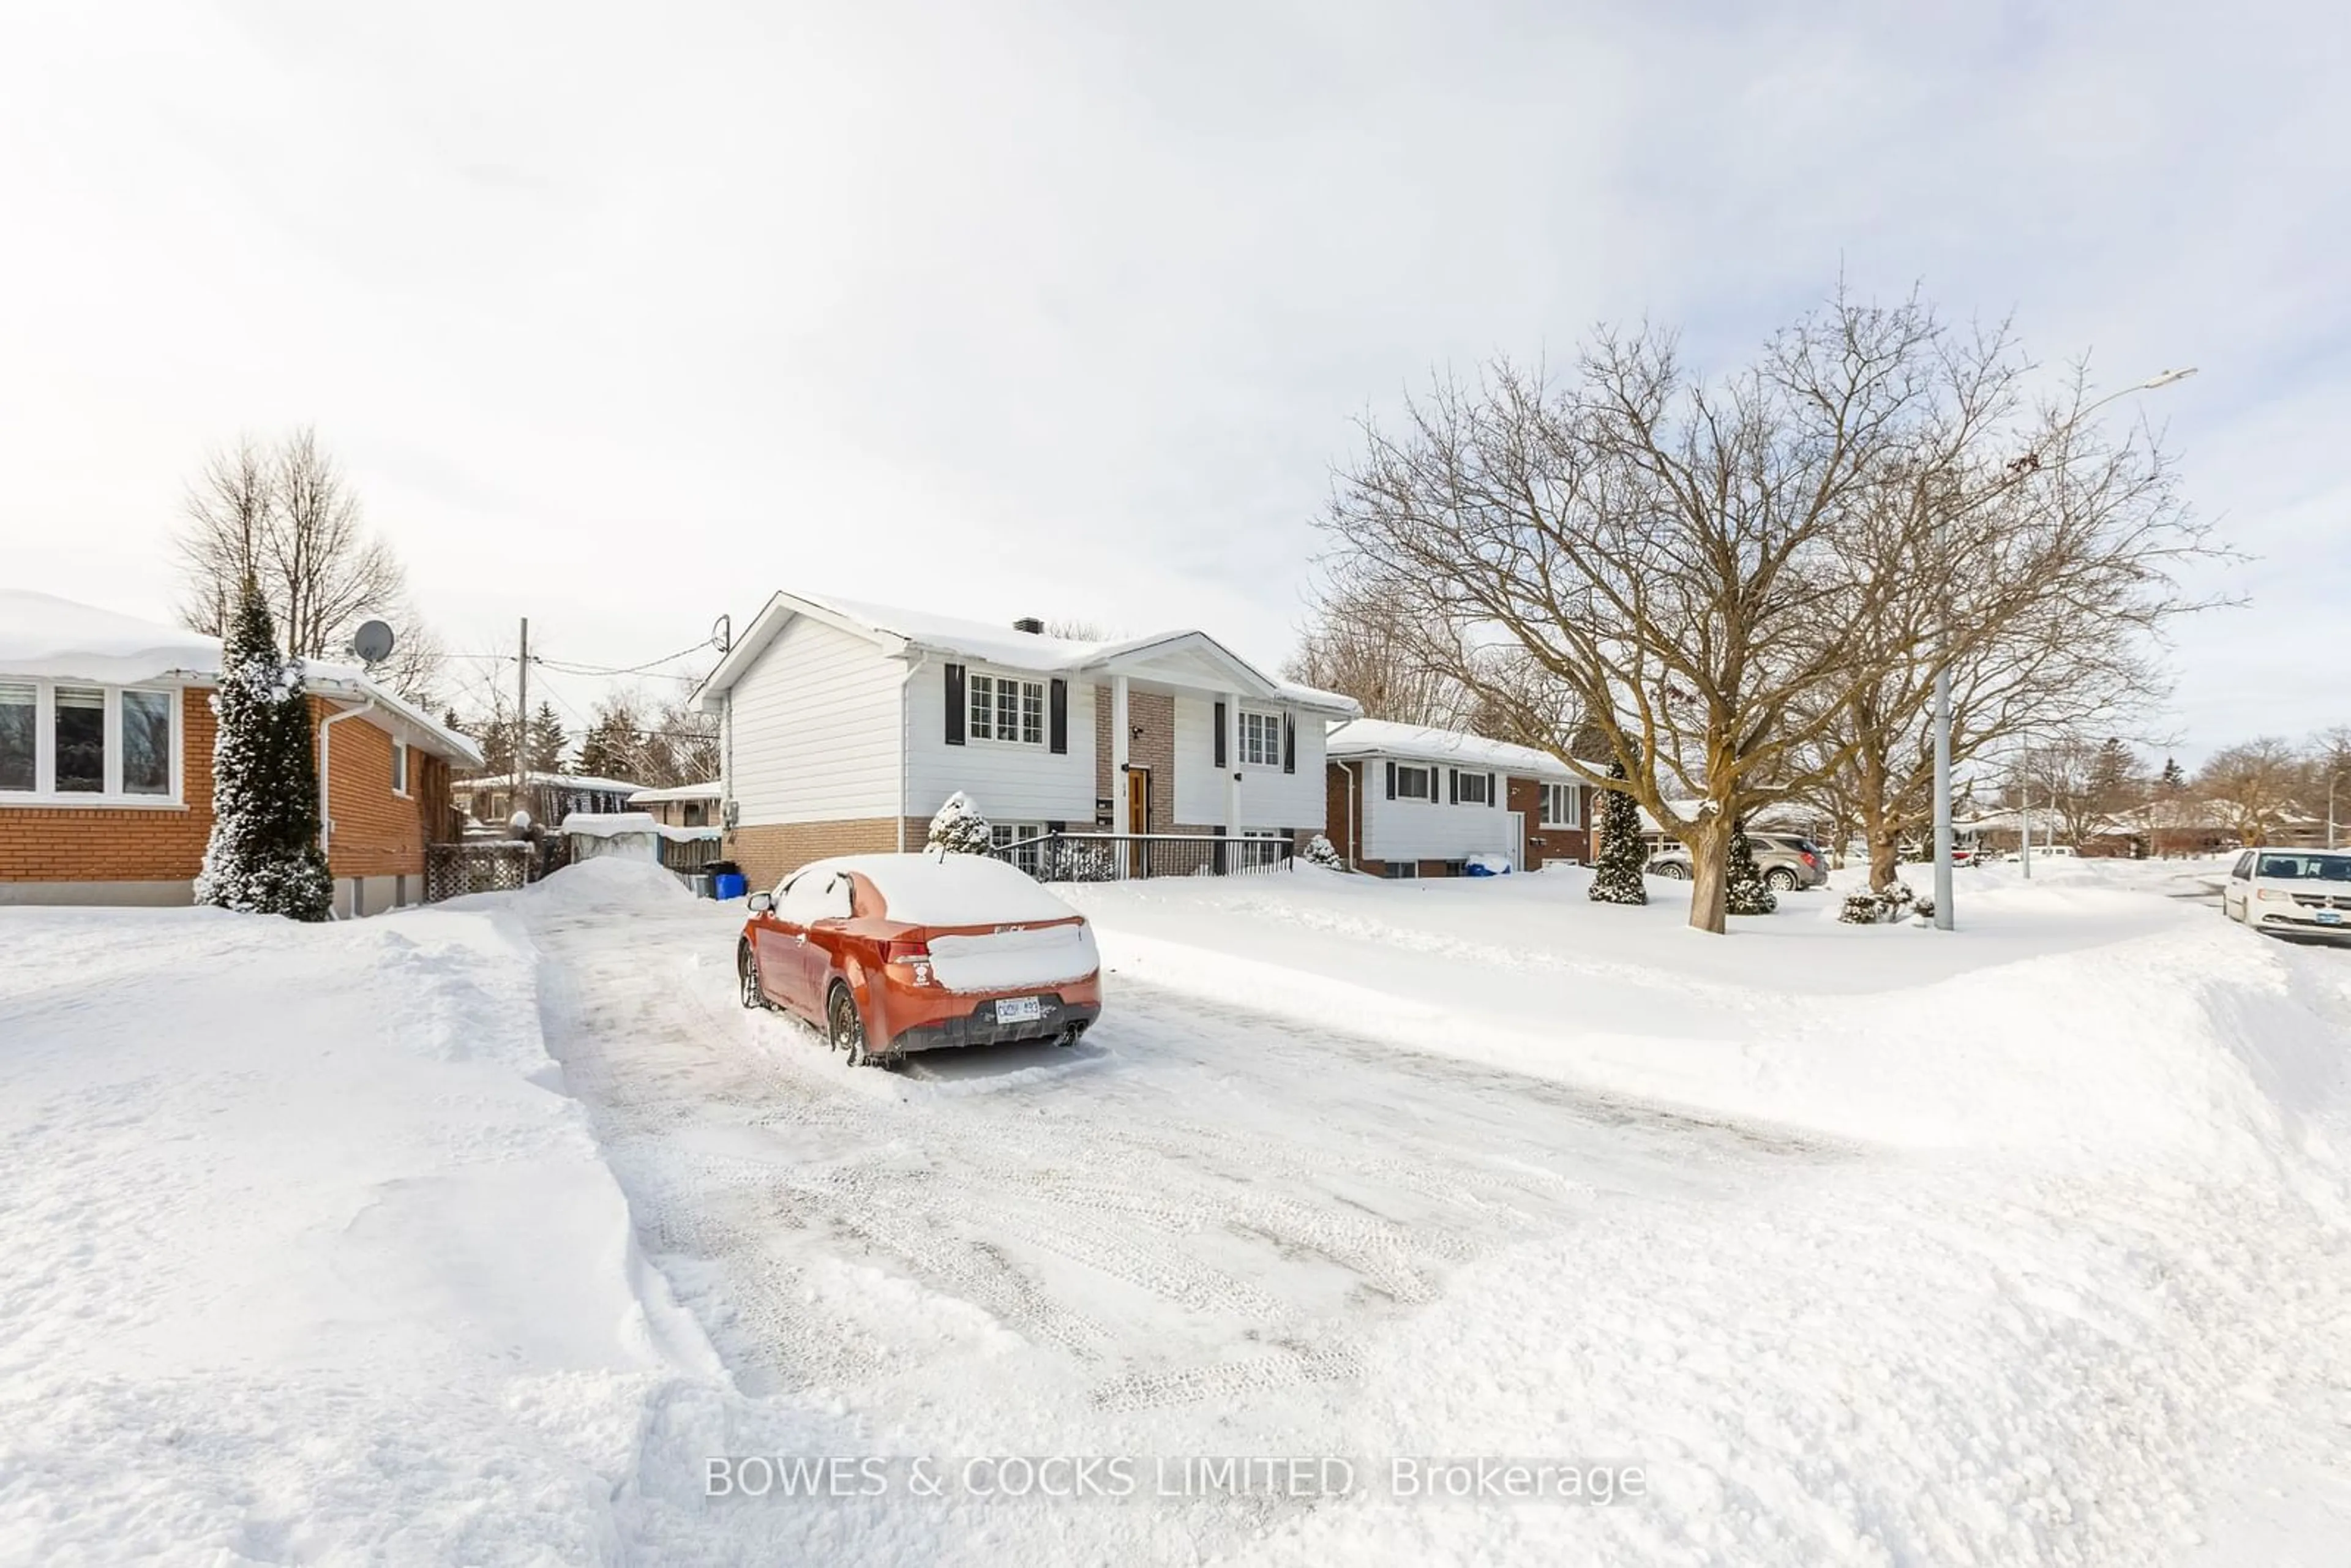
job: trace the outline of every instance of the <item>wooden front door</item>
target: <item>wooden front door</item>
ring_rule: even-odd
[[[1151,778],[1148,768],[1130,768],[1127,777],[1126,831],[1133,834],[1144,834],[1150,831]],[[1129,864],[1128,874],[1132,877],[1147,876],[1147,844],[1134,842],[1128,846]]]

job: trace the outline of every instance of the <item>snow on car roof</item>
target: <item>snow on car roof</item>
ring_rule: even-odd
[[[863,876],[883,894],[891,918],[925,925],[949,926],[1065,919],[1079,913],[1013,865],[988,857],[970,854],[904,853],[843,856],[813,862],[799,873],[849,871]]]
[[[1495,740],[1466,732],[1374,719],[1355,719],[1332,727],[1326,737],[1326,753],[1334,758],[1390,756],[1567,780],[1575,777],[1558,758],[1533,747]]]

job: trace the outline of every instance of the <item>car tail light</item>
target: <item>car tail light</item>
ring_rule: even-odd
[[[930,951],[924,940],[893,939],[885,943],[883,956],[886,967],[910,968],[913,984],[927,986],[934,983]]]

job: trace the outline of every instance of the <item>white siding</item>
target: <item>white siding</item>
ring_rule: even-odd
[[[1449,804],[1448,768],[1435,765],[1435,801],[1386,798],[1386,758],[1372,758],[1361,760],[1363,773],[1364,859],[1380,861],[1458,861],[1473,853],[1516,854],[1511,816],[1505,804],[1480,806]],[[1495,774],[1498,795],[1507,793],[1506,776]]]
[[[732,690],[726,790],[738,803],[741,826],[892,817],[898,814],[900,738],[899,683],[904,665],[864,639],[802,617],[791,620]]]
[[[1261,829],[1302,828],[1326,831],[1327,800],[1324,766],[1324,722],[1317,716],[1292,714],[1296,740],[1295,770],[1242,766],[1242,827]],[[1188,826],[1217,826],[1226,823],[1225,779],[1231,768],[1220,771],[1215,765],[1214,698],[1177,697],[1175,702],[1175,821]],[[1271,711],[1275,705],[1242,704]]]
[[[1096,819],[1095,695],[1092,685],[1072,681],[1068,695],[1068,752],[1055,755],[1046,747],[968,738],[959,746],[946,743],[945,662],[933,656],[916,665],[907,688],[910,747],[907,783],[907,815],[928,816],[958,789],[972,798],[991,821],[1058,822],[1090,828]],[[983,674],[1008,673],[1046,683],[1051,676],[974,664],[967,670]]]

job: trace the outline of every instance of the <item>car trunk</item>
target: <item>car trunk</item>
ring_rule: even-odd
[[[1048,987],[1082,978],[1098,969],[1099,958],[1090,929],[1080,920],[1055,923],[937,931],[927,936],[932,974],[939,985],[956,992],[983,992]]]

